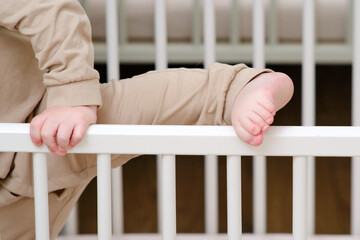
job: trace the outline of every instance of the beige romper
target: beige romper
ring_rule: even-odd
[[[98,105],[98,124],[185,124],[218,125],[231,124],[230,118],[233,99],[246,83],[257,75],[267,70],[258,70],[247,67],[243,64],[233,66],[217,63],[212,65],[208,70],[198,69],[172,69],[151,72],[124,80],[114,80],[107,84],[99,84],[99,74],[93,68],[94,59],[90,25],[87,17],[77,0],[0,0],[0,122],[14,122],[19,123],[30,122],[33,117],[48,107],[57,106]],[[32,162],[30,153],[0,153],[0,240],[25,239],[35,239],[34,216]],[[77,155],[71,154],[61,157],[49,154],[48,161],[50,221],[51,240],[55,238],[64,224],[71,209],[86,186],[96,174],[96,161],[94,155]],[[115,167],[123,164],[135,156],[127,155],[113,156],[112,165]]]

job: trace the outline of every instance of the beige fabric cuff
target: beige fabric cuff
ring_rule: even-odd
[[[47,107],[60,106],[69,106],[92,105],[96,105],[100,106],[102,104],[100,88],[100,84],[97,78],[92,80],[89,80],[71,83],[63,85],[56,86],[52,86],[47,88],[48,94]]]
[[[244,64],[240,64],[241,68],[240,70],[236,75],[234,79],[231,83],[228,90],[226,97],[224,109],[224,116],[223,114],[224,121],[226,125],[231,125],[231,114],[234,100],[243,87],[254,78],[260,74],[265,73],[273,72],[272,70],[268,69],[258,69],[246,67],[244,68]]]

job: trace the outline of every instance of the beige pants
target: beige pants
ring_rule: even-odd
[[[247,68],[243,65],[231,66],[219,64],[215,64],[208,71],[200,70],[177,69],[152,72],[126,80],[116,81],[102,85],[103,106],[98,110],[98,123],[105,124],[190,124],[217,125],[229,123],[232,102],[239,90],[252,78],[262,71]],[[31,163],[31,153],[18,153],[14,156],[13,169],[1,183],[0,188],[0,240],[11,240],[34,239],[34,208]],[[48,154],[50,224],[51,239],[55,238],[63,226],[72,208],[87,185],[96,174],[96,155],[83,155],[68,154],[65,158]],[[133,155],[114,155],[112,159],[112,166],[115,167],[123,164],[135,156]],[[44,108],[45,97],[40,104],[35,114],[41,112]]]

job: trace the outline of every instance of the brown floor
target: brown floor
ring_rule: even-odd
[[[316,158],[316,233],[345,234],[350,232],[350,161],[346,158]],[[123,168],[124,186],[124,198],[125,232],[156,232],[156,168],[154,156],[143,156],[126,163]],[[204,196],[204,175],[203,170],[204,164],[201,156],[177,157],[177,178],[177,232],[204,232],[204,227]],[[316,70],[317,76],[317,125],[350,125],[351,114],[350,110],[351,88],[351,66],[318,66]],[[267,195],[268,199],[267,226],[269,232],[291,232],[292,219],[292,163],[289,157],[273,157],[267,159]],[[292,101],[286,107],[277,114],[275,125],[300,125],[301,119],[300,109],[301,89],[300,85],[301,69],[299,65],[287,65],[283,66],[269,66],[270,68],[287,73],[293,79],[295,86],[295,94]],[[96,180],[94,180],[85,191],[79,202],[80,220],[80,233],[96,233]],[[251,158],[245,157],[242,162],[243,206],[243,232],[252,232],[252,165]],[[226,232],[226,171],[224,158],[219,159],[219,227],[221,232]],[[145,66],[141,68],[129,65],[121,67],[121,73],[124,78],[153,69],[153,66]],[[101,72],[105,66],[97,66]]]

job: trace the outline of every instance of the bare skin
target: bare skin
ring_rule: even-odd
[[[239,138],[249,144],[256,146],[260,145],[263,140],[263,132],[266,132],[271,124],[273,123],[276,112],[287,104],[292,97],[294,89],[292,81],[286,74],[274,72],[276,73],[265,73],[258,76],[246,85],[239,93],[234,102],[231,119],[232,120],[232,124]]]
[[[50,152],[56,155],[64,156],[68,150],[72,148],[80,142],[83,138],[89,125],[96,123],[97,117],[96,112],[97,106],[76,106],[74,107],[53,107],[46,110],[42,113],[36,116],[32,121],[30,125],[30,136],[32,141],[36,146],[40,146],[44,143],[48,148]]]
[[[245,86],[237,96],[234,102],[231,119],[232,119],[232,124],[239,138],[248,143],[255,146],[260,145],[263,139],[263,132],[267,131],[274,120],[275,113],[280,109],[291,99],[293,92],[293,85],[291,80],[287,75],[280,73],[264,73],[255,78]],[[76,106],[74,107],[53,107],[46,110],[33,119],[30,126],[30,134],[32,142],[37,146],[45,144],[52,153],[62,156],[66,154],[68,150],[72,148],[80,142],[83,138],[89,125],[95,124],[97,119],[96,112],[96,106]]]

